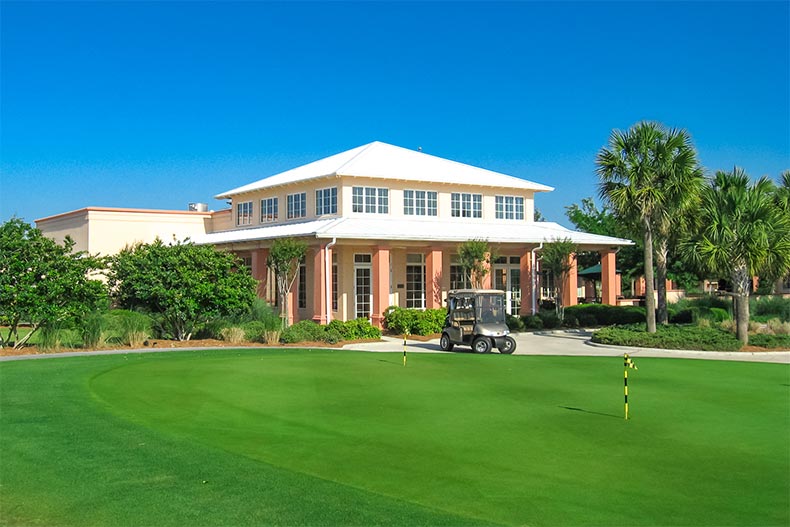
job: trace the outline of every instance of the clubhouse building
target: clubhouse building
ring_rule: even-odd
[[[35,225],[47,235],[59,240],[69,234],[77,243],[76,249],[111,255],[130,243],[187,238],[239,254],[259,282],[259,296],[276,302],[275,284],[265,264],[273,240],[286,237],[303,239],[309,247],[293,291],[292,320],[311,319],[321,323],[365,317],[380,326],[386,308],[393,305],[416,309],[442,307],[448,290],[470,286],[457,259],[458,245],[469,240],[486,240],[497,255],[483,286],[505,290],[510,314],[534,314],[542,298],[550,298],[553,290],[552,278],[538,269],[541,246],[558,239],[571,239],[582,250],[600,253],[600,302],[615,305],[620,292],[619,276],[615,273],[617,248],[632,243],[628,240],[570,230],[552,222],[534,222],[534,194],[554,190],[548,186],[380,142],[373,142],[221,193],[214,197],[228,202],[231,208],[213,213],[199,205],[188,211],[166,211],[91,207],[37,220]],[[583,296],[575,267],[567,277],[565,305],[574,305]]]

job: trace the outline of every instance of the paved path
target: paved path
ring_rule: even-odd
[[[568,330],[513,334],[517,344],[516,355],[602,356],[622,356],[625,352],[635,357],[651,357],[728,360],[755,362],[766,362],[790,364],[790,351],[762,352],[722,352],[673,350],[612,346],[596,344],[589,341],[591,333],[583,330]],[[403,352],[403,340],[385,337],[381,343],[365,343],[345,345],[344,349],[384,352]],[[440,348],[438,338],[425,342],[407,340],[407,352],[428,352],[443,353]],[[471,351],[468,347],[460,347],[456,349]]]
[[[762,352],[715,352],[605,346],[589,342],[591,333],[583,330],[567,330],[512,334],[517,342],[516,355],[594,356],[621,356],[626,352],[635,357],[652,357],[765,362],[790,364],[790,351]],[[130,350],[111,350],[87,352],[76,352],[0,357],[0,362],[4,361],[97,355],[119,355],[131,353],[155,353],[212,349],[229,349],[219,348],[194,347],[196,348],[146,348]],[[403,352],[403,339],[384,337],[381,342],[343,345],[343,349],[376,352]],[[444,353],[440,348],[438,339],[426,341],[407,340],[407,353]],[[469,348],[460,346],[456,349],[472,352]]]

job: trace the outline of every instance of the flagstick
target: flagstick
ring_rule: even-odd
[[[625,420],[628,420],[628,378],[629,358],[628,354],[624,354],[624,410]]]

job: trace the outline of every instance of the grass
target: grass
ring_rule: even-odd
[[[412,356],[404,369],[399,355],[333,351],[286,350],[206,351],[51,359],[0,363],[0,525],[248,525],[787,525],[790,521],[790,396],[790,369],[787,365],[639,358],[639,370],[629,375],[631,421],[622,420],[622,360],[603,358],[531,357],[461,354]]]

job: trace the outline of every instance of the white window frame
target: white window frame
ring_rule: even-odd
[[[421,253],[410,253],[406,255],[406,308],[426,309],[426,291],[427,287],[426,280],[426,270],[425,255]],[[418,284],[411,279],[415,276],[418,277]],[[415,289],[414,285],[419,285],[419,288]]]
[[[272,197],[268,198],[260,199],[260,208],[261,212],[260,219],[260,223],[267,223],[276,222],[278,219],[278,197]]]
[[[521,196],[513,196],[497,195],[495,198],[495,219],[518,220],[524,220],[524,198]]]
[[[414,215],[419,216],[438,216],[438,193],[435,191],[430,191],[407,189],[404,192],[404,215],[410,216]]]
[[[306,218],[306,192],[301,193],[296,193],[287,195],[287,219]]]
[[[337,214],[337,187],[330,187],[316,190],[315,194],[316,196],[316,207],[315,216],[319,216]]]
[[[236,210],[237,215],[236,222],[236,226],[250,225],[252,224],[253,212],[253,201],[246,201],[244,202],[237,203]]]
[[[451,193],[451,217],[472,218],[482,218],[482,194],[462,193]]]
[[[389,214],[389,189],[377,187],[352,187],[352,212],[356,213],[375,214]]]

